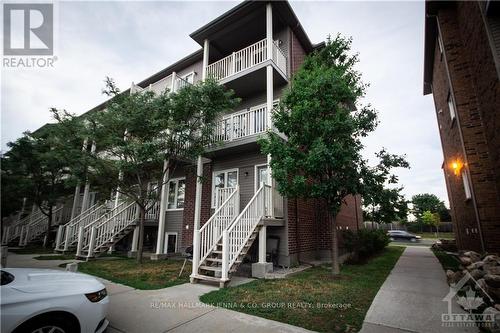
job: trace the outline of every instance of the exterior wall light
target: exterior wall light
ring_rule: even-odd
[[[459,176],[464,165],[461,161],[457,159],[457,160],[451,162],[450,167],[453,171],[456,176]]]

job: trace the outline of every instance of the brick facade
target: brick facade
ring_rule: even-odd
[[[460,2],[453,5],[449,4],[438,9],[436,15],[444,49],[442,55],[435,35],[434,52],[434,60],[432,74],[432,88],[444,157],[443,169],[445,177],[458,246],[462,249],[470,249],[481,251],[500,252],[500,198],[499,185],[500,171],[499,158],[500,146],[499,142],[500,124],[499,118],[500,100],[500,88],[491,48],[488,41],[479,3],[475,2]],[[466,198],[462,175],[455,175],[450,167],[451,163],[456,160],[464,162],[464,171],[468,173],[472,192],[472,199]],[[456,118],[452,120],[448,103],[449,94],[454,99],[456,108]]]
[[[288,199],[287,224],[288,222],[288,247],[290,256],[299,253],[306,258],[317,258],[328,257],[331,249],[331,224],[328,220],[328,216],[326,206],[321,200],[313,199]],[[339,248],[342,250],[343,245],[342,232],[346,230],[357,230],[362,226],[363,220],[359,196],[347,196],[345,202],[337,216],[337,220]]]
[[[187,168],[186,169],[186,175],[185,202],[183,218],[182,240],[181,247],[183,248],[193,245],[193,239],[194,217],[196,188],[196,167],[192,166]],[[202,203],[201,204],[201,220],[200,222],[201,226],[210,218],[211,214],[210,202],[211,198],[212,166],[210,163],[206,163],[203,167]]]

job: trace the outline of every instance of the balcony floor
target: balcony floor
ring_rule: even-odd
[[[274,86],[281,86],[289,82],[285,74],[276,66],[274,62],[269,60],[221,80],[220,83],[225,85],[228,88],[234,90],[237,96],[241,97],[250,96],[266,90],[266,68],[269,63],[273,66],[273,82]]]

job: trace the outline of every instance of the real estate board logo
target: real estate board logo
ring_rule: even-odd
[[[479,308],[485,304],[483,296],[491,300],[491,298],[471,274],[467,272],[457,283],[452,283],[448,294],[443,299],[443,301],[448,302],[448,312],[442,314],[442,325],[446,327],[494,327],[495,321],[495,317],[493,314],[477,313]],[[454,303],[458,303],[466,312],[462,312],[454,311],[453,307]]]
[[[53,67],[53,62],[57,59],[54,55],[54,4],[50,3],[3,3],[3,67],[14,68],[23,67],[21,68],[31,67],[35,68],[46,67]]]

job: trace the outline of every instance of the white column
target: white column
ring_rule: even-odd
[[[96,227],[92,227],[91,229],[91,233],[90,238],[88,251],[87,258],[93,257],[94,255],[94,249],[96,241],[97,230]]]
[[[202,188],[201,178],[203,175],[203,166],[202,159],[201,155],[199,155],[197,161],[196,187],[195,200],[194,223],[193,232],[193,256],[192,271],[192,275],[197,275],[200,257],[200,235],[199,233],[201,217],[201,210]]]
[[[59,225],[56,236],[56,244],[55,249],[58,250],[59,250],[62,239],[63,234],[63,230],[64,226],[60,225]]]
[[[131,250],[131,252],[137,252],[138,248],[139,230],[139,226],[136,226],[134,229],[133,234]]]
[[[21,229],[20,234],[19,241],[18,245],[21,246],[23,245],[23,238],[24,234],[25,226],[22,226]]]
[[[266,117],[267,129],[273,129],[272,121],[271,112],[273,108],[273,67],[269,64],[266,68]],[[268,59],[271,60],[272,58],[272,45],[273,41],[272,20],[272,4],[267,2],[266,9],[266,32],[267,54]],[[267,183],[268,185],[273,186],[270,163],[271,163],[271,156],[267,154],[267,163],[268,167],[267,178],[268,176]],[[268,201],[273,204],[270,208],[271,217],[274,217],[274,209],[273,190],[270,190],[270,197]]]
[[[157,239],[156,254],[159,255],[164,254],[164,243],[166,224],[166,212],[168,201],[168,190],[169,170],[168,166],[170,161],[165,159],[163,167],[163,177],[161,190],[160,201],[159,219],[158,226],[158,234]]]
[[[259,250],[258,257],[259,263],[266,263],[266,229],[267,227],[266,226],[262,226],[259,232],[259,245],[258,252]]]
[[[201,182],[203,175],[203,167],[202,156],[200,155],[197,160],[197,164],[196,185],[195,201],[194,224],[194,230],[199,230],[200,226],[201,216],[201,210],[202,188],[202,182]]]
[[[82,252],[84,239],[84,228],[83,226],[78,228],[78,241],[76,255],[77,257],[81,257],[82,256]]]
[[[207,67],[209,64],[209,40],[207,39],[204,40],[203,60],[202,77],[203,82],[207,77]]]
[[[272,26],[273,22],[272,13],[272,6],[271,2],[268,2],[266,6],[266,35],[267,53],[267,57],[270,61],[272,58],[272,53],[273,31]]]
[[[72,220],[76,217],[77,213],[77,207],[79,202],[80,196],[80,191],[81,187],[79,183],[78,183],[75,188],[74,195],[73,204],[71,214],[71,220]]]
[[[175,82],[177,77],[176,72],[172,72],[172,79],[170,92],[173,92],[171,93],[175,92]]]

